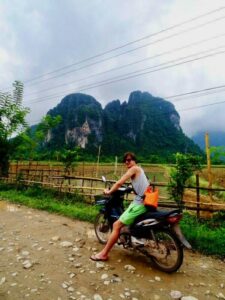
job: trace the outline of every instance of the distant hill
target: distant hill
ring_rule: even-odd
[[[64,97],[60,103],[47,113],[52,116],[62,115],[62,122],[48,134],[47,149],[62,149],[63,147],[72,148],[76,146],[83,148],[85,152],[96,155],[99,145],[101,145],[101,154],[107,156],[121,155],[126,151],[133,151],[143,158],[147,159],[154,156],[164,157],[166,159],[174,153],[179,152],[186,152],[198,154],[202,153],[199,147],[189,138],[184,134],[180,125],[180,118],[173,104],[161,98],[155,97],[147,92],[135,91],[130,94],[128,101],[121,103],[120,100],[113,100],[103,109],[100,103],[92,96],[79,93],[72,94]]]
[[[225,131],[210,131],[212,132],[208,132],[209,136],[209,140],[210,146],[225,146]],[[197,132],[192,138],[195,143],[203,150],[205,150],[205,132]]]

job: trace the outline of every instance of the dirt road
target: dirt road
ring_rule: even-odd
[[[160,300],[175,299],[174,291],[179,291],[183,296],[189,296],[193,298],[185,298],[202,300],[209,299],[225,299],[225,262],[190,252],[185,252],[185,257],[183,265],[177,273],[168,275],[151,268],[146,259],[137,253],[130,252],[117,246],[113,249],[109,261],[105,263],[95,263],[89,259],[90,255],[102,247],[97,241],[95,237],[92,224],[81,222],[53,214],[7,203],[0,200],[0,299],[13,300],[27,299],[56,300],[73,299],[116,300],[121,299],[144,300]]]

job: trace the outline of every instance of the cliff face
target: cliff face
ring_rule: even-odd
[[[67,144],[72,143],[76,144],[80,147],[85,149],[85,148],[88,143],[88,136],[91,132],[91,130],[89,126],[87,119],[81,127],[76,127],[70,130],[71,129],[67,129],[65,133],[65,143]]]
[[[78,146],[91,153],[101,145],[104,155],[119,155],[126,151],[133,151],[145,157],[152,154],[165,155],[169,155],[175,152],[185,152],[200,153],[199,149],[189,138],[185,136],[180,126],[180,118],[172,103],[160,98],[157,98],[146,92],[135,91],[130,94],[128,101],[122,103],[118,100],[111,101],[103,110],[99,101],[88,95],[80,94],[72,94],[67,96],[54,108],[47,113],[53,116],[62,115],[62,122],[48,135],[48,142],[51,148],[61,148],[65,146],[70,147]]]
[[[77,93],[69,95],[62,99],[62,101],[55,108],[51,109],[48,113],[52,116],[61,115],[62,121],[57,127],[52,130],[50,143],[56,147],[56,148],[60,148],[66,145],[73,147],[78,146],[85,149],[88,144],[90,139],[93,140],[94,138],[94,146],[97,146],[102,140],[102,115],[103,111],[101,105],[91,96]]]

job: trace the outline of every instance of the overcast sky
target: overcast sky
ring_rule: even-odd
[[[225,87],[216,88],[225,85],[225,1],[213,0],[81,0],[10,0],[0,0],[0,90],[8,91],[14,79],[24,81],[25,90],[24,97],[24,105],[30,107],[31,111],[28,117],[30,124],[36,123],[67,94],[79,91],[93,96],[104,106],[109,102],[116,99],[127,101],[130,93],[135,90],[147,91],[155,96],[162,97],[172,102],[180,115],[182,128],[187,135],[191,136],[198,131],[225,130],[225,103],[219,103],[225,101]],[[190,96],[174,97],[177,95],[191,92]],[[200,94],[195,91],[206,90]]]

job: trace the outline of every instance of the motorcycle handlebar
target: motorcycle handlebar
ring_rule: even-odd
[[[128,193],[129,193],[133,191],[133,188],[128,186],[121,186],[119,189],[114,192],[115,193],[119,191],[120,192],[125,193],[123,194]]]
[[[115,192],[119,191],[125,193],[129,193],[133,191],[133,188],[131,186],[127,185],[124,185],[122,186],[116,191]],[[102,176],[102,181],[106,183],[110,183],[106,180],[105,176]],[[108,187],[110,190],[110,185]]]
[[[120,192],[122,194],[130,193],[134,190],[133,189],[132,187],[123,187],[123,186],[119,188],[115,191],[110,194],[105,194],[105,196],[111,196],[116,193]]]

